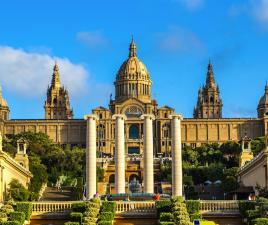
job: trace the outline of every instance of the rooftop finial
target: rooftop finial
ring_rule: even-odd
[[[129,57],[136,57],[137,56],[136,49],[136,44],[135,44],[133,35],[132,34],[132,39],[129,49]]]
[[[207,73],[206,84],[207,87],[215,87],[215,82],[213,68],[210,58],[209,60],[208,69]]]

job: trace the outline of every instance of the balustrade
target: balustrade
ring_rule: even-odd
[[[50,213],[66,213],[70,211],[72,207],[72,204],[76,202],[72,201],[67,201],[65,202],[33,202],[33,214],[37,214]]]
[[[118,201],[120,202],[116,202],[116,213],[119,214],[154,214],[156,213],[155,202],[151,201],[145,202],[147,201],[135,201],[123,202]]]
[[[207,212],[218,212],[216,211],[225,212],[235,212],[239,211],[239,206],[238,201],[234,200],[201,200],[200,203],[200,210],[202,213]]]

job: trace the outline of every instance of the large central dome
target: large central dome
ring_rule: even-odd
[[[133,38],[129,47],[129,56],[127,60],[122,64],[116,76],[115,86],[116,88],[116,101],[121,101],[127,99],[131,97],[135,97],[144,102],[151,102],[151,83],[150,76],[145,65],[138,59],[137,54],[137,48]]]
[[[138,59],[136,51],[137,51],[136,46],[136,45],[133,38],[129,48],[129,57],[121,66],[117,74],[116,79],[116,80],[129,79],[133,79],[137,80],[139,79],[146,80],[150,80],[150,77],[146,67],[142,62]]]

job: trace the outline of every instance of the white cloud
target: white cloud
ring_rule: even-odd
[[[160,49],[165,51],[177,53],[175,52],[200,52],[204,50],[205,49],[203,44],[201,40],[193,33],[189,31],[176,26],[172,26],[174,27],[169,27],[169,28],[166,32],[158,33],[157,35],[158,41],[158,45]]]
[[[21,96],[30,97],[40,97],[41,95],[45,97],[46,87],[50,84],[53,71],[53,66],[56,59],[59,65],[62,83],[67,87],[72,96],[76,96],[87,90],[87,81],[89,74],[85,67],[80,64],[74,64],[69,59],[53,57],[47,54],[43,54],[23,51],[23,49],[17,49],[6,46],[0,46],[0,84],[4,86],[7,89]]]
[[[204,2],[204,0],[178,0],[180,3],[184,5],[184,6],[190,10],[195,10],[200,8],[200,6],[201,8]]]
[[[81,32],[77,33],[76,38],[78,41],[82,43],[88,47],[92,49],[96,49],[108,46],[109,45],[109,41],[107,39],[103,34],[102,32],[98,30],[99,31]]]

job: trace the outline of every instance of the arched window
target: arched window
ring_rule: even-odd
[[[105,126],[102,124],[101,124],[97,126],[97,132],[99,141],[101,139],[105,139]]]
[[[139,139],[139,128],[137,124],[134,124],[130,126],[129,131],[129,139]]]
[[[57,99],[55,97],[53,100],[53,104],[56,105],[57,103]]]
[[[166,123],[162,126],[163,137],[166,138],[170,138],[170,125]]]
[[[210,100],[210,102],[213,103],[214,101],[214,99],[211,95]]]

